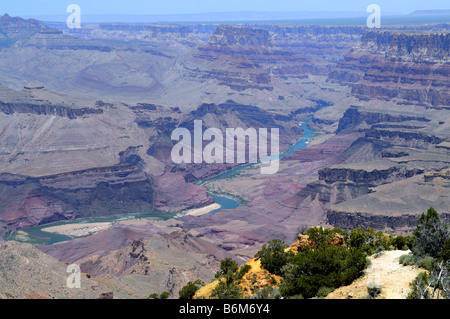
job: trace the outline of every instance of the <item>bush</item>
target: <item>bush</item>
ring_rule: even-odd
[[[204,284],[204,282],[200,280],[196,280],[195,282],[188,282],[179,292],[179,299],[192,299],[199,288],[203,286]]]
[[[343,235],[344,239],[347,235],[342,229],[338,228],[329,229],[320,227],[312,227],[305,233],[308,237],[309,240],[314,242],[316,247],[320,246],[319,245],[328,243],[332,240],[336,233],[337,234]]]
[[[220,267],[220,271],[216,274],[216,278],[223,277],[226,279],[227,283],[229,283],[233,281],[234,280],[234,276],[236,272],[239,268],[238,264],[232,259],[228,257],[222,260],[221,259]]]
[[[241,299],[242,297],[242,289],[234,282],[232,282],[228,283],[224,281],[220,281],[218,285],[216,287],[212,292],[211,294],[211,298],[222,299]]]
[[[382,246],[379,246],[375,248],[373,252],[374,252],[374,257],[377,258],[381,256],[385,250],[386,249]]]
[[[413,255],[409,254],[404,254],[399,257],[399,263],[405,266],[410,265],[414,265],[416,263],[416,259]]]
[[[286,265],[293,255],[291,251],[286,252],[285,250],[288,246],[284,241],[277,239],[268,242],[268,245],[264,244],[261,250],[256,253],[255,257],[260,259],[262,267],[267,270],[272,274],[281,275],[281,271],[282,267]]]
[[[264,288],[258,289],[255,290],[255,294],[251,296],[251,299],[280,299],[281,297],[280,293],[278,288],[273,287],[269,286],[265,286]]]
[[[375,298],[380,294],[382,290],[381,285],[372,282],[367,285],[368,296],[372,299]]]
[[[422,272],[418,274],[418,275],[413,281],[410,285],[411,289],[407,297],[407,299],[428,299],[430,295],[429,286],[428,282],[429,284],[430,277],[427,272]]]
[[[434,258],[430,256],[427,256],[423,258],[418,260],[417,265],[420,267],[430,271],[433,267],[435,260]]]
[[[160,294],[156,293],[153,293],[146,298],[148,299],[168,299],[170,296],[170,292],[166,291]]]
[[[450,262],[446,262],[442,261],[436,262],[434,261],[429,271],[421,272],[416,278],[410,285],[412,289],[407,298],[410,299],[450,299]]]
[[[349,247],[359,248],[365,251],[369,255],[389,249],[393,241],[388,236],[381,232],[376,232],[370,227],[366,230],[359,227],[350,231],[349,242]]]
[[[279,290],[284,298],[296,295],[301,295],[305,298],[311,298],[317,296],[321,287],[335,288],[349,284],[361,275],[366,265],[366,256],[361,249],[341,247],[336,247],[331,245],[321,244],[314,250],[304,252],[300,252],[292,258],[291,262],[284,267],[284,279]]]
[[[249,272],[249,271],[252,267],[250,265],[246,264],[244,265],[240,268],[238,273],[236,274],[236,278],[234,279],[238,280],[242,279],[245,274]]]
[[[368,228],[368,230],[365,230],[359,227],[351,230],[350,235],[349,246],[356,248],[361,248],[365,250],[372,245],[374,237],[374,233],[372,228]]]
[[[448,230],[448,225],[440,221],[438,213],[431,207],[430,207],[427,212],[422,214],[418,221],[418,224],[412,236],[413,245],[412,250],[415,255],[419,257],[431,256],[436,259],[440,257],[440,254],[443,249],[445,244],[450,238]]]
[[[333,289],[335,288],[332,288],[323,286],[321,287],[320,287],[317,293],[317,296],[320,297],[325,297],[330,293],[335,290]]]
[[[235,281],[241,274],[237,273],[239,269],[238,265],[235,261],[228,257],[220,261],[220,271],[216,272],[216,277],[220,280],[218,284],[211,294],[211,298],[222,299],[238,299],[242,298],[242,290],[238,284]],[[249,268],[244,266],[245,271],[248,271],[251,267]],[[226,280],[224,281],[219,279],[222,277]],[[242,273],[243,276],[246,273]]]
[[[164,293],[163,291],[160,295],[160,299],[168,299],[170,296],[170,292],[166,291]]]
[[[395,249],[400,250],[405,250],[409,249],[408,245],[409,241],[409,237],[407,236],[395,236],[397,237],[393,237],[390,241],[390,245],[392,245]]]
[[[450,260],[450,239],[449,239],[445,242],[440,254],[440,260],[446,261]]]

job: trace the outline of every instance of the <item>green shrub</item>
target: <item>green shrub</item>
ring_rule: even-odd
[[[248,273],[252,267],[250,265],[246,264],[244,265],[240,268],[238,274],[237,272],[236,277],[235,279],[238,280],[242,279],[244,275]]]
[[[440,260],[446,261],[450,260],[450,239],[449,239],[445,242],[440,254]]]
[[[351,230],[350,235],[349,245],[350,247],[359,248],[366,250],[372,245],[374,238],[374,233],[372,228],[369,228],[366,230],[363,229],[359,227]]]
[[[434,258],[430,256],[426,256],[426,257],[419,259],[417,263],[418,266],[427,270],[431,271],[431,270],[433,267],[435,260]]]
[[[220,267],[220,271],[216,274],[216,278],[224,277],[228,283],[232,282],[235,278],[235,274],[236,272],[239,268],[238,264],[232,259],[228,257],[222,260],[221,259]]]
[[[146,298],[148,299],[168,299],[170,296],[170,292],[166,291],[165,291],[160,294],[156,293],[153,293]]]
[[[192,299],[199,288],[203,286],[204,284],[204,282],[200,280],[197,280],[193,282],[189,281],[179,292],[179,299]]]
[[[170,296],[170,292],[166,291],[162,292],[160,295],[160,299],[168,299]]]
[[[392,244],[392,239],[382,232],[376,232],[370,227],[365,230],[359,227],[360,228],[352,229],[350,232],[348,244],[351,247],[363,249],[367,254],[371,255],[375,253],[380,252],[383,250],[388,250]]]
[[[408,245],[409,241],[409,237],[407,236],[395,236],[397,237],[393,237],[390,241],[390,245],[391,245],[396,249],[401,250],[405,250],[409,249]]]
[[[344,236],[345,239],[346,235],[347,237],[346,232],[339,228],[335,228],[331,229],[319,227],[312,227],[304,234],[308,235],[308,239],[314,242],[316,247],[320,246],[319,245],[327,243],[331,241],[335,235],[335,234],[339,234]]]
[[[332,245],[322,244],[314,250],[304,252],[300,252],[292,258],[291,262],[284,267],[283,281],[279,290],[284,298],[296,295],[301,295],[305,298],[311,298],[317,296],[320,288],[325,287],[335,288],[349,284],[361,275],[366,265],[366,256],[362,250],[354,248],[340,247],[336,247]]]
[[[427,272],[422,272],[418,274],[418,276],[413,280],[414,281],[410,284],[411,290],[407,296],[407,299],[428,299],[430,295],[429,284],[430,277]]]
[[[376,249],[380,247],[384,250],[388,250],[391,244],[390,245],[391,239],[387,235],[380,231],[374,234],[374,237],[372,245],[373,248]]]
[[[409,254],[404,254],[399,257],[399,263],[405,266],[410,265],[414,265],[416,263],[416,259],[413,255]]]
[[[317,296],[320,297],[325,297],[330,293],[335,290],[333,289],[335,288],[332,288],[323,286],[321,287],[320,287],[317,293]]]
[[[280,299],[281,297],[280,293],[278,288],[269,286],[265,286],[265,287],[256,289],[254,295],[251,296],[251,299]]]
[[[234,282],[232,282],[228,283],[224,281],[220,281],[218,285],[216,287],[212,292],[211,294],[211,298],[218,299],[241,299],[242,297],[242,289]]]
[[[372,299],[375,298],[381,293],[382,289],[381,285],[372,282],[367,285],[368,296]]]
[[[290,251],[286,252],[285,249],[289,246],[283,241],[278,239],[274,239],[263,245],[262,249],[256,253],[255,257],[260,259],[261,264],[263,268],[267,270],[273,274],[280,275],[282,267],[286,265],[294,254]]]
[[[374,252],[374,257],[377,258],[381,256],[385,250],[386,249],[382,246],[378,246],[374,249],[373,254]]]
[[[422,214],[418,220],[418,224],[412,236],[413,245],[412,250],[415,255],[419,257],[431,256],[436,259],[440,257],[440,254],[446,242],[450,239],[450,235],[448,229],[448,225],[441,221],[437,212],[431,207],[430,207],[427,212]]]

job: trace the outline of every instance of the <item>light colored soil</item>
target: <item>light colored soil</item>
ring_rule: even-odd
[[[210,212],[218,209],[222,206],[220,204],[214,203],[203,207],[189,210],[183,212],[177,215],[176,217],[181,217],[186,215],[195,216],[199,216],[210,213]]]
[[[346,299],[350,298],[357,299],[366,297],[368,294],[367,289],[367,285],[371,282],[380,284],[382,289],[381,294],[375,299],[405,299],[410,289],[409,285],[416,277],[419,273],[426,270],[412,266],[403,266],[398,261],[400,256],[409,253],[409,251],[397,250],[383,252],[381,256],[377,257],[373,256],[370,257],[372,264],[366,270],[364,276],[354,281],[351,285],[342,287],[337,289],[328,295],[325,299]]]
[[[79,237],[89,235],[109,228],[113,226],[113,222],[99,222],[97,223],[78,223],[62,225],[46,227],[41,230],[43,231],[52,233],[56,233],[73,237]]]

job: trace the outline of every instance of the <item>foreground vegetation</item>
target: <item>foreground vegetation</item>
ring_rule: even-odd
[[[419,299],[436,298],[450,298],[449,284],[450,254],[450,238],[448,225],[441,221],[436,211],[432,207],[419,218],[417,228],[411,236],[393,236],[380,232],[376,232],[371,228],[365,229],[359,228],[348,231],[337,228],[329,229],[318,227],[300,230],[300,237],[306,240],[294,250],[283,241],[278,239],[270,240],[254,257],[259,260],[267,278],[272,284],[254,290],[250,298],[310,298],[323,297],[337,288],[350,284],[356,279],[363,275],[365,269],[369,264],[368,256],[381,254],[384,250],[393,249],[411,250],[411,254],[406,254],[400,258],[400,263],[407,265],[416,265],[429,271],[420,274],[411,284],[411,291],[407,298]],[[252,268],[247,264],[241,267],[229,257],[221,261],[220,269],[216,275],[218,282],[209,297],[220,299],[240,299],[245,297],[241,285],[243,277]],[[180,292],[180,298],[187,299],[193,298],[196,292],[201,286],[199,281],[187,284]],[[381,291],[382,287],[378,285],[367,286],[368,298],[375,298]],[[278,282],[273,276],[281,278]]]
[[[418,225],[411,238],[412,253],[401,257],[400,262],[405,265],[416,265],[425,269],[428,271],[420,273],[416,279],[411,284],[411,291],[408,296],[409,299],[450,299],[450,240],[449,225],[440,220],[438,213],[431,207],[427,212],[422,214],[418,221]]]

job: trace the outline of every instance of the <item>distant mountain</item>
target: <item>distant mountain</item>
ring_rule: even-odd
[[[302,11],[294,12],[261,12],[243,11],[241,12],[215,12],[188,14],[172,14],[150,15],[128,14],[97,14],[89,15],[83,14],[82,19],[82,23],[97,23],[116,22],[139,23],[177,22],[226,22],[249,21],[276,21],[291,20],[314,19],[337,19],[363,17],[367,16],[366,11],[356,12],[306,12]],[[51,15],[47,16],[34,16],[32,17],[42,21],[65,22],[69,15]],[[395,13],[385,13],[390,15]]]
[[[26,20],[20,17],[12,17],[5,13],[4,15],[0,17],[0,47],[8,46],[13,44],[20,40],[27,40],[38,34],[62,34],[62,32],[56,29],[50,28],[45,25],[41,22],[37,20],[31,18]]]
[[[424,16],[443,16],[447,15],[450,16],[450,10],[418,10],[413,12],[409,15]]]

